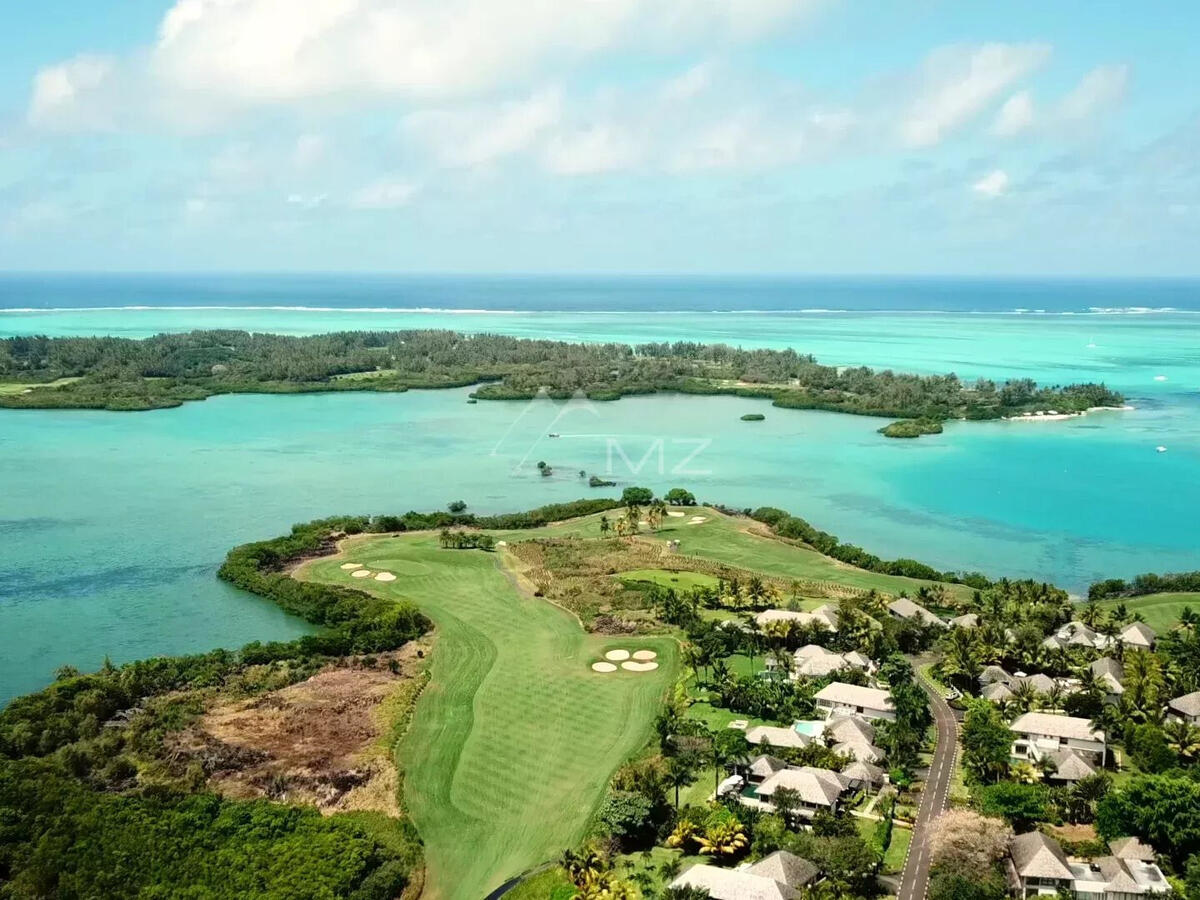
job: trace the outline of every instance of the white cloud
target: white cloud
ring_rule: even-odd
[[[561,89],[549,89],[534,93],[526,99],[499,104],[479,104],[458,108],[421,111],[406,116],[401,123],[401,133],[425,146],[439,164],[450,166],[477,166],[528,149],[543,132],[561,118],[563,99]]]
[[[972,190],[980,195],[991,198],[996,198],[1006,192],[1010,179],[1005,171],[996,169],[982,177],[972,185]]]
[[[1050,57],[1050,46],[1039,43],[1009,44],[994,43],[975,47],[954,46],[938,49],[927,58],[918,77],[918,93],[899,125],[902,142],[911,147],[929,147],[939,143],[955,130],[971,120],[1002,93],[1043,64]]]
[[[43,68],[35,76],[28,114],[31,123],[39,126],[58,125],[96,129],[107,127],[109,123],[103,112],[92,104],[89,97],[105,85],[112,75],[116,63],[111,58],[91,55],[81,55],[61,63]]]
[[[557,66],[574,66],[600,52],[630,48],[650,53],[673,52],[698,46],[727,45],[770,33],[824,4],[827,0],[304,0],[301,8],[294,0],[177,0],[161,21],[157,42],[125,60],[127,90],[104,93],[102,105],[141,105],[160,115],[201,118],[260,104],[311,101],[326,103],[371,95],[418,101],[484,95]],[[55,121],[84,100],[109,73],[89,66],[96,57],[81,57],[45,68],[38,74],[30,111],[41,123]],[[186,105],[163,98],[187,98]]]
[[[293,167],[299,170],[309,169],[317,165],[325,158],[327,151],[327,141],[322,135],[314,134],[302,134],[297,139],[293,147],[291,159]]]
[[[1058,110],[1059,116],[1067,122],[1077,122],[1087,120],[1116,106],[1124,98],[1129,76],[1129,67],[1125,65],[1104,65],[1096,68],[1087,73],[1080,82],[1062,101]]]
[[[993,134],[1002,137],[1012,137],[1027,131],[1033,126],[1035,116],[1032,95],[1027,91],[1022,91],[1010,97],[1001,108],[996,117],[991,129]]]
[[[418,186],[408,181],[384,179],[374,182],[359,189],[351,195],[349,204],[352,208],[366,210],[384,210],[400,208],[408,204],[418,190]]]
[[[543,155],[544,164],[549,171],[564,175],[576,175],[593,174],[630,168],[637,163],[639,156],[638,148],[630,135],[619,128],[611,125],[597,124],[584,129],[557,135],[548,142]]]

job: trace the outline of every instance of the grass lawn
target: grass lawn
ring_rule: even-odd
[[[684,855],[681,851],[655,846],[647,854],[643,853],[624,854],[616,858],[616,868],[622,878],[633,880],[641,887],[644,879],[634,876],[648,876],[652,892],[660,893],[673,878],[664,877],[661,870],[664,864],[670,862],[678,863],[680,873],[695,864],[712,863],[712,857]]]
[[[817,581],[829,581],[855,588],[873,589],[892,594],[905,590],[912,594],[921,586],[930,583],[915,579],[873,573],[847,565],[811,549],[787,544],[783,542],[744,531],[749,521],[724,516],[709,508],[697,508],[696,514],[707,516],[707,521],[695,525],[678,523],[685,520],[667,519],[654,537],[664,540],[680,540],[680,554],[704,557],[749,570],[777,577]],[[951,594],[970,595],[970,589],[960,585],[946,585]]]
[[[1179,614],[1185,606],[1190,606],[1194,610],[1200,611],[1200,593],[1190,592],[1151,594],[1137,597],[1113,599],[1102,601],[1097,605],[1104,609],[1111,609],[1123,603],[1131,614],[1135,612],[1143,614],[1147,624],[1161,634],[1167,631],[1178,622]]]
[[[650,739],[653,719],[678,667],[675,641],[666,637],[618,638],[587,635],[572,616],[545,601],[520,595],[499,568],[500,554],[440,549],[435,535],[421,534],[398,537],[370,536],[348,541],[345,555],[306,564],[299,576],[414,600],[437,626],[429,684],[416,705],[412,724],[401,746],[407,806],[425,844],[428,896],[440,900],[478,899],[511,876],[552,858],[580,839],[613,771]],[[661,668],[653,672],[596,674],[588,667],[608,649],[656,649]],[[399,575],[392,584],[353,578],[339,567],[346,559]]]
[[[700,573],[684,571],[673,571],[658,569],[642,569],[618,573],[615,577],[623,581],[636,582],[649,582],[667,587],[685,590],[700,587],[707,588],[716,587],[718,579],[712,576]]]
[[[882,874],[892,874],[897,873],[902,869],[912,838],[911,830],[894,824],[890,843],[888,849],[884,852],[882,868]],[[877,830],[879,822],[872,819],[855,818],[860,836],[869,844],[877,848],[879,847]]]
[[[505,900],[571,900],[577,889],[570,882],[564,869],[558,866],[554,866],[532,876],[515,887],[504,895]]]
[[[6,395],[19,394],[29,389],[49,388],[60,387],[74,382],[81,379],[77,377],[65,377],[50,382],[32,383],[8,382],[0,382],[0,395]]]

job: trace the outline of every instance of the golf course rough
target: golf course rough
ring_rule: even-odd
[[[397,537],[361,537],[346,543],[345,555],[307,563],[297,576],[336,584],[348,581],[341,567],[348,557],[370,571],[404,572],[404,578],[392,583],[367,580],[363,588],[380,596],[411,599],[436,625],[430,682],[419,700],[401,750],[406,806],[425,844],[426,895],[437,900],[477,900],[515,874],[554,857],[580,840],[613,772],[650,739],[654,719],[678,665],[675,641],[666,637],[624,638],[630,651],[653,650],[660,665],[656,670],[599,678],[589,665],[611,647],[611,639],[585,633],[574,616],[541,599],[522,595],[499,570],[500,554],[439,548],[436,535],[420,534]]]

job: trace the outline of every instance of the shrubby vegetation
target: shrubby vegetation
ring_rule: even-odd
[[[761,507],[746,513],[752,518],[767,525],[779,536],[800,541],[828,556],[869,571],[892,575],[942,582],[961,583],[980,589],[989,587],[991,583],[987,577],[978,572],[966,573],[941,572],[923,563],[909,559],[885,560],[855,545],[842,543],[836,536],[817,529],[805,520],[773,507]]]
[[[288,535],[233,548],[219,571],[222,578],[322,627],[319,632],[290,642],[250,643],[239,650],[143,660],[84,675],[66,667],[46,690],[14,699],[0,714],[0,897],[308,897],[386,900],[397,896],[420,859],[419,841],[409,824],[396,823],[385,838],[344,816],[323,817],[315,810],[220,798],[204,791],[205,773],[192,765],[182,771],[172,763],[166,739],[202,714],[205,690],[251,695],[305,679],[331,659],[395,649],[424,632],[430,624],[412,604],[385,600],[355,589],[293,580],[285,570],[294,562],[331,551],[335,540],[349,534],[465,526],[494,529],[525,528],[613,507],[616,501],[599,499],[547,506],[524,513],[484,517],[446,512],[334,517],[295,526]]]
[[[909,419],[899,420],[879,429],[879,433],[891,438],[915,438],[925,435],[942,433],[943,429],[941,422],[923,417],[922,419]]]
[[[216,394],[255,392],[285,393],[354,390],[390,391],[483,384],[473,395],[481,399],[531,399],[544,389],[552,397],[565,398],[581,392],[595,401],[666,390],[710,394],[723,393],[772,399],[776,406],[939,421],[951,418],[986,419],[1046,408],[1069,411],[1123,403],[1121,396],[1095,384],[1042,389],[1026,378],[999,384],[986,379],[967,385],[953,375],[921,376],[818,364],[813,357],[790,350],[749,350],[688,342],[652,344],[579,344],[488,335],[467,336],[449,331],[415,330],[396,332],[351,332],[299,337],[229,331],[198,331],[143,339],[15,337],[0,341],[0,380],[43,385],[60,378],[80,379],[67,384],[0,396],[0,406],[140,410],[174,406]]]
[[[1099,600],[1122,597],[1131,597],[1166,592],[1200,592],[1200,571],[1162,574],[1148,573],[1139,575],[1130,581],[1119,579],[1109,579],[1093,583],[1089,588],[1088,594],[1089,600]]]

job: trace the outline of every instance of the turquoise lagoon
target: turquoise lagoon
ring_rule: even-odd
[[[576,339],[727,341],[748,346],[792,346],[838,364],[858,363],[977,376],[1021,375],[1052,383],[1099,378],[1123,390],[1137,409],[1043,423],[953,423],[940,436],[895,442],[876,435],[879,419],[770,408],[764,401],[686,396],[637,397],[606,404],[466,403],[467,390],[378,394],[221,397],[171,410],[134,414],[58,411],[0,412],[0,701],[45,683],[60,663],[95,668],[107,654],[115,661],[293,636],[305,625],[215,580],[215,569],[231,544],[279,533],[298,521],[338,512],[372,513],[437,508],[459,497],[481,512],[521,509],[591,494],[577,472],[612,472],[618,482],[688,487],[704,499],[741,506],[778,505],[876,553],[920,558],[938,566],[1048,579],[1078,592],[1098,576],[1197,568],[1195,510],[1200,507],[1200,316],[1184,313],[1146,315],[614,313],[379,313],[191,309],[0,313],[0,333],[146,333],[202,327],[241,327],[298,333],[348,328],[446,327]],[[749,425],[738,419],[746,411],[765,411],[767,420]],[[554,465],[554,478],[537,476],[538,459]]]

